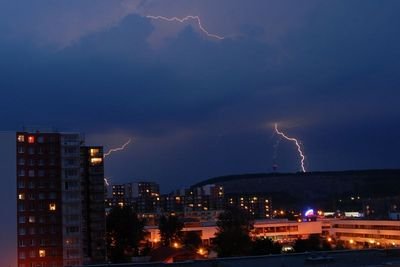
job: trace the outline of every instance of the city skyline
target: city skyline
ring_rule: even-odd
[[[288,172],[301,171],[298,151],[292,142],[284,142],[274,130],[274,124],[278,123],[280,131],[299,140],[305,156],[305,171],[331,171],[369,169],[399,169],[398,152],[400,148],[399,99],[400,37],[397,33],[399,2],[394,0],[382,2],[354,0],[343,2],[255,0],[250,3],[243,0],[165,0],[69,1],[64,3],[45,0],[14,2],[0,0],[0,121],[1,173],[4,182],[0,192],[3,203],[13,203],[2,208],[2,214],[15,214],[15,134],[25,126],[37,125],[56,128],[61,132],[84,132],[87,145],[104,145],[104,151],[121,147],[131,140],[124,150],[113,153],[105,160],[105,174],[115,184],[140,180],[155,181],[166,191],[186,187],[205,179],[223,175],[249,173]],[[7,237],[14,227],[15,215],[4,222]],[[1,244],[0,249],[13,253],[14,249]]]

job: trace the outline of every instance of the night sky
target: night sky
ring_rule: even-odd
[[[54,127],[61,131],[83,131],[88,145],[104,145],[106,149],[120,146],[132,137],[132,142],[125,151],[113,154],[106,160],[106,174],[113,183],[146,180],[159,182],[163,192],[187,186],[207,178],[220,175],[270,171],[274,162],[279,165],[278,171],[293,172],[300,170],[298,153],[293,143],[283,141],[276,147],[279,137],[274,133],[273,124],[277,121],[282,131],[301,140],[306,156],[306,168],[311,171],[386,168],[399,168],[400,101],[400,1],[350,0],[346,1],[288,0],[126,0],[12,1],[0,0],[0,148],[2,152],[0,157],[2,214],[0,266],[14,266],[10,258],[15,258],[15,142],[13,133],[25,126]],[[181,23],[148,19],[146,15],[178,16],[199,15],[206,31],[226,37],[223,41],[205,36],[194,20]]]

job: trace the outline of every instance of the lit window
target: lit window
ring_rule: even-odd
[[[51,211],[55,211],[56,209],[56,204],[54,203],[50,203],[49,206],[49,210]]]
[[[90,148],[90,156],[93,157],[98,155],[100,151],[101,150],[97,149],[92,148],[91,150]]]
[[[29,223],[34,223],[35,221],[35,217],[33,216],[29,216]]]
[[[18,196],[19,201],[20,200],[24,200],[25,198],[25,197],[24,193],[20,193]]]
[[[45,250],[39,250],[39,257],[45,257],[46,255],[46,254]]]
[[[101,158],[91,158],[91,163],[94,165],[100,164],[101,163],[103,159]]]
[[[33,136],[29,136],[28,139],[28,143],[33,144],[35,141],[35,137]]]
[[[18,135],[17,139],[19,143],[20,142],[24,142],[24,135]]]

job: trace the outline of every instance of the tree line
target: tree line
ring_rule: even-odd
[[[246,256],[276,254],[282,253],[282,246],[279,242],[275,242],[269,238],[252,238],[250,234],[253,228],[253,221],[244,213],[238,209],[229,209],[220,214],[217,221],[217,232],[209,249],[216,251],[219,257]],[[133,256],[147,256],[154,248],[150,242],[146,242],[145,220],[139,218],[132,208],[128,206],[123,207],[116,207],[111,210],[107,217],[107,236],[106,234],[108,261],[115,263],[129,262]],[[179,246],[190,250],[197,251],[202,245],[202,239],[198,232],[190,231],[186,232],[182,231],[184,224],[182,220],[178,216],[170,215],[168,216],[161,216],[158,223],[158,227],[160,234],[160,239],[159,246],[170,247],[179,244]],[[293,246],[296,252],[323,250],[331,250],[330,244],[318,235],[312,235],[307,239],[297,239]]]

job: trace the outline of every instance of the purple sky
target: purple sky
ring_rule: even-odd
[[[127,149],[108,158],[105,173],[116,183],[145,179],[160,182],[163,192],[189,185],[212,176],[251,172],[269,172],[275,160],[281,171],[299,171],[299,160],[293,143],[281,142],[277,150],[273,148],[279,138],[273,134],[273,123],[277,122],[288,135],[297,137],[303,142],[307,170],[338,170],[380,168],[399,168],[400,104],[400,37],[398,33],[400,1],[381,1],[365,0],[336,1],[262,0],[156,0],[130,1],[126,0],[68,1],[0,1],[0,109],[1,131],[15,131],[26,125],[54,126],[63,131],[80,131],[86,134],[87,143],[104,145],[106,149],[121,145],[131,138],[132,142]],[[0,168],[4,185],[1,189],[2,203],[10,203],[0,208],[6,219],[2,223],[0,250],[15,242],[15,208],[14,141],[12,134],[2,133],[0,144],[2,152]],[[179,16],[198,15],[209,32],[228,37],[221,41],[205,37],[194,21],[182,24],[150,20],[145,15]],[[0,266],[7,266],[8,262],[2,256]]]

